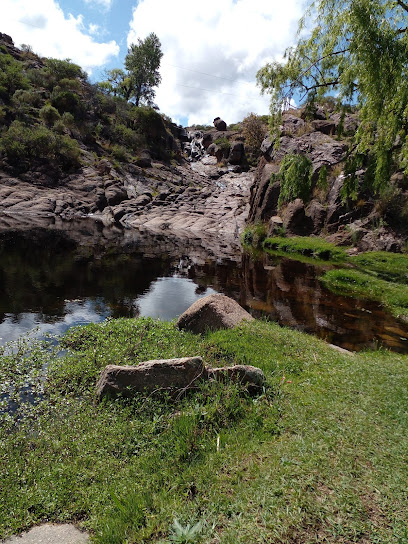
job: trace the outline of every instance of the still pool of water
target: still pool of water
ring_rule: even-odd
[[[323,286],[319,280],[322,270],[312,265],[286,259],[273,259],[266,257],[255,261],[247,255],[226,252],[220,257],[198,245],[186,247],[167,242],[163,236],[159,238],[137,239],[134,244],[124,243],[120,236],[114,243],[94,245],[78,244],[65,235],[44,230],[32,236],[28,233],[13,233],[0,240],[0,344],[13,340],[36,327],[39,333],[63,334],[70,326],[102,321],[108,317],[128,317],[147,316],[168,320],[176,318],[200,297],[219,292],[232,297],[256,317],[266,317],[288,326],[314,334],[330,342],[352,350],[382,346],[401,352],[408,352],[408,327],[394,318],[375,303],[334,295]]]

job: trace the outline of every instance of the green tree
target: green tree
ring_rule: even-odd
[[[103,90],[116,97],[117,96],[124,98],[128,101],[132,94],[132,82],[131,78],[129,74],[123,70],[118,68],[114,68],[105,72],[106,80],[100,83],[99,82],[99,87]]]
[[[263,91],[271,94],[271,112],[274,125],[277,130],[282,111],[294,97],[310,106],[327,94],[336,96],[342,108],[349,104],[354,104],[358,107],[361,122],[350,152],[351,160],[358,165],[358,158],[370,154],[374,165],[372,176],[369,181],[376,192],[380,191],[389,183],[391,169],[398,167],[408,174],[408,4],[405,0],[316,0],[310,6],[300,23],[297,45],[285,51],[285,62],[268,64],[257,73],[257,80]],[[304,38],[305,31],[310,28],[314,29]]]
[[[160,84],[161,78],[159,71],[160,64],[163,54],[161,50],[161,44],[156,34],[150,33],[144,40],[138,39],[138,44],[132,44],[129,49],[125,59],[125,66],[128,72],[131,82],[131,92],[128,99],[133,100],[136,106],[143,104],[150,106],[153,104],[153,100],[155,96],[155,92],[153,88]]]

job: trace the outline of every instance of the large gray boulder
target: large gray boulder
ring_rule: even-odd
[[[184,358],[145,361],[136,366],[128,366],[108,365],[102,372],[96,386],[96,391],[98,398],[108,395],[114,396],[120,393],[126,396],[138,392],[151,392],[157,390],[181,391],[192,387],[198,380],[207,378],[207,371],[201,357],[188,357]]]
[[[253,317],[236,302],[227,296],[220,294],[213,294],[202,298],[197,301],[186,310],[179,318],[176,325],[181,329],[187,330],[197,334],[204,333],[208,330],[215,330],[233,328],[245,321],[252,321]]]

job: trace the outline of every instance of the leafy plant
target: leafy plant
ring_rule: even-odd
[[[310,197],[312,181],[312,161],[304,155],[296,154],[287,154],[282,160],[278,174],[273,174],[270,182],[280,180],[281,185],[278,203],[279,207],[300,197],[306,203]]]
[[[194,525],[187,524],[186,526],[182,526],[176,518],[173,523],[173,532],[170,536],[168,541],[179,544],[184,544],[193,543],[197,541],[197,539],[203,528],[203,523],[200,521]]]

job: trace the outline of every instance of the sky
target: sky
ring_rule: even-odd
[[[90,80],[94,82],[103,80],[105,71],[116,67],[123,68],[128,47],[152,32],[156,33],[162,45],[163,56],[160,69],[162,82],[156,90],[156,102],[161,112],[184,126],[195,124],[212,124],[214,117],[221,117],[228,124],[240,121],[251,112],[261,115],[268,113],[268,95],[262,96],[256,84],[256,72],[268,62],[282,60],[285,49],[296,42],[297,23],[303,13],[304,0],[209,0],[203,2],[188,0],[58,0],[1,0],[0,13],[0,31],[12,37],[16,45],[27,44],[39,55],[72,60],[88,72]]]

